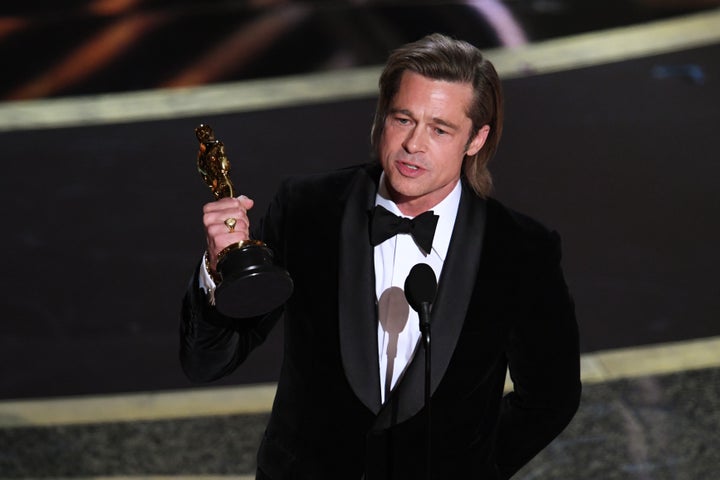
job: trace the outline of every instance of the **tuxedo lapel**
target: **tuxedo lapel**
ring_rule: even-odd
[[[341,223],[341,228],[338,288],[339,302],[339,324],[341,355],[346,376],[355,394],[374,414],[380,410],[380,384],[378,366],[377,329],[377,311],[375,299],[375,286],[373,260],[373,249],[369,241],[369,212],[374,203],[380,171],[377,166],[359,170],[351,185]]]
[[[486,217],[486,202],[475,195],[475,193],[463,182],[463,191],[447,256],[440,276],[437,296],[431,310],[431,392],[435,391],[446,371],[452,356],[465,320],[467,309],[474,290],[479,269]],[[424,406],[425,354],[423,347],[418,346],[411,362],[380,412],[374,426],[378,429],[384,429],[406,420],[417,413]]]
[[[475,288],[482,254],[486,222],[486,202],[475,194],[470,187],[464,184],[462,197],[448,253],[442,270],[437,297],[431,312],[432,341],[435,349],[432,353],[432,393],[437,388],[449,364],[464,324],[469,304]]]

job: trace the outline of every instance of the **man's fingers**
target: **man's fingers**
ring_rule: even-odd
[[[223,225],[228,231],[233,230],[238,231],[249,230],[249,220],[247,216],[247,210],[251,207],[253,202],[245,196],[245,199],[235,198],[228,198],[209,203],[203,206],[203,223],[210,234],[214,233],[209,230],[219,224]],[[234,227],[225,223],[229,219],[235,219],[235,223]]]
[[[206,232],[209,257],[211,269],[215,269],[218,253],[228,246],[250,238],[249,234],[250,224],[247,211],[254,206],[254,201],[246,196],[242,195],[238,197],[228,197],[203,205],[203,221]]]
[[[203,206],[203,212],[207,213],[226,210],[229,209],[241,209],[247,211],[254,205],[254,201],[246,196],[242,196],[238,197],[226,197],[213,202],[208,203]]]

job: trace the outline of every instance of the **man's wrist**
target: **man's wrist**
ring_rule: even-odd
[[[210,264],[209,257],[209,253],[206,251],[204,255],[204,264],[205,270],[208,275],[212,280],[215,286],[221,282],[222,278],[220,274],[216,271],[212,269]]]
[[[215,304],[214,294],[218,281],[216,282],[209,265],[208,255],[206,251],[203,257],[199,271],[198,279],[199,287],[204,291],[207,296],[208,303],[211,305]]]

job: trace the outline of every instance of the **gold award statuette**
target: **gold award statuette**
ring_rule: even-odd
[[[229,246],[222,250],[218,256],[217,270],[221,280],[215,289],[215,306],[222,314],[236,318],[246,318],[268,313],[283,304],[291,295],[293,288],[292,279],[286,270],[274,264],[272,250],[260,240],[246,240]],[[229,175],[230,163],[226,155],[223,143],[215,138],[212,128],[204,124],[197,127],[195,131],[199,144],[197,167],[200,174],[211,190],[216,200],[236,195]]]

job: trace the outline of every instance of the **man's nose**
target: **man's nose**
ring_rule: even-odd
[[[426,139],[422,128],[415,126],[408,134],[403,143],[404,149],[409,153],[414,153],[424,151]]]

